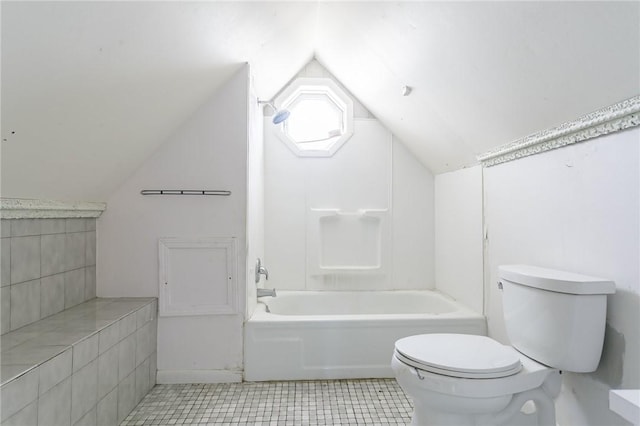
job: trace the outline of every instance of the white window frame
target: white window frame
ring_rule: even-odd
[[[332,80],[328,78],[299,78],[295,80],[277,97],[276,101],[281,109],[286,109],[300,101],[299,99],[309,95],[324,95],[338,110],[342,112],[342,124],[341,135],[335,139],[331,145],[324,149],[304,149],[299,146],[297,141],[291,138],[286,131],[286,121],[277,126],[276,132],[278,136],[293,153],[300,157],[331,157],[340,149],[353,134],[354,109],[352,99]]]

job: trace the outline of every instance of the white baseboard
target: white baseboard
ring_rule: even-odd
[[[220,370],[157,370],[157,384],[178,384],[201,383],[223,383],[242,382],[242,371]]]

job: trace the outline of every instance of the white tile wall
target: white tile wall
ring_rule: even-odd
[[[14,284],[36,279],[40,277],[40,236],[28,236],[26,237],[19,237],[11,238],[11,260],[10,265],[11,283]]]
[[[66,224],[66,233],[70,233],[81,232],[86,230],[87,222],[85,219],[74,219],[70,218],[65,220]]]
[[[42,395],[38,400],[38,414],[39,424],[55,426],[70,425],[71,413],[71,396],[72,382],[71,377],[67,379]]]
[[[136,344],[135,335],[131,333],[131,335],[122,340],[119,346],[118,377],[119,381],[123,380],[134,370],[135,366]]]
[[[11,221],[7,219],[0,219],[0,235],[2,238],[6,238],[11,236]]]
[[[65,258],[64,260],[66,269],[71,269],[83,267],[85,265],[86,255],[85,251],[86,249],[85,232],[75,232],[73,233],[67,233],[65,243]]]
[[[73,374],[72,379],[72,393],[71,398],[72,404],[71,419],[71,423],[74,424],[97,404],[98,362],[94,360]]]
[[[81,419],[76,422],[73,426],[95,426],[97,421],[97,411],[96,407],[93,407],[89,412],[84,415]]]
[[[10,319],[11,307],[10,290],[10,286],[6,286],[1,288],[0,293],[1,303],[0,310],[1,318],[0,316],[1,331],[2,335],[10,330]]]
[[[138,402],[147,394],[149,387],[149,358],[147,358],[135,369],[135,397]]]
[[[96,297],[96,266],[87,266],[85,269],[85,284],[84,297],[86,301],[92,298]]]
[[[96,265],[96,231],[91,231],[89,232],[85,232],[85,265]]]
[[[98,402],[97,407],[97,425],[113,425],[117,424],[118,414],[118,409],[117,405],[118,397],[118,388],[116,388],[108,394]]]
[[[46,276],[59,273],[64,272],[65,268],[64,258],[65,252],[65,234],[53,234],[51,235],[41,235],[41,272],[42,276]]]
[[[156,371],[157,303],[127,300],[95,299],[51,317],[2,336],[2,378],[4,383],[0,388],[2,425],[114,425],[126,417],[155,384]],[[75,338],[76,343],[63,346],[51,344],[57,342],[72,342]],[[77,331],[89,327],[94,320],[94,331]],[[125,374],[119,381],[120,363]],[[19,376],[21,369],[28,372]],[[124,338],[120,339],[121,330]]]
[[[70,348],[59,355],[41,365],[39,369],[39,394],[41,395],[49,390],[71,375],[72,371],[72,349]]]
[[[65,303],[65,277],[64,273],[58,274],[40,278],[41,286],[41,297],[40,314],[41,318],[47,317],[63,310]]]
[[[46,234],[63,234],[66,232],[66,228],[65,219],[41,219],[41,234],[45,235]]]
[[[85,277],[85,273],[84,269],[76,269],[71,271],[65,272],[64,276],[65,286],[65,291],[64,295],[65,299],[65,308],[69,308],[78,304],[84,301]]]
[[[2,287],[2,305],[1,330],[3,334],[61,311],[96,296],[96,244],[95,219],[2,219],[2,236],[0,249],[1,265],[0,283]],[[28,281],[31,285],[23,285]]]
[[[11,237],[30,236],[39,235],[41,232],[41,221],[37,219],[23,219],[11,221]]]
[[[97,333],[73,345],[73,372],[76,372],[92,361],[96,359],[98,355],[99,334]]]
[[[135,372],[132,372],[119,383],[118,388],[118,423],[120,423],[135,406]]]
[[[19,426],[32,425],[37,424],[38,408],[38,404],[36,400],[30,404],[11,417],[1,423],[4,426]]]
[[[130,314],[125,317],[119,321],[119,340],[121,340],[128,336],[136,330],[136,316]]]
[[[1,266],[0,285],[4,287],[10,285],[11,273],[10,267],[11,265],[10,261],[11,259],[10,255],[11,243],[11,238],[2,238],[1,241],[0,252],[1,262]]]
[[[99,354],[102,354],[111,348],[117,343],[119,342],[119,322],[111,325],[100,331],[99,336]]]
[[[4,424],[4,420],[12,416],[24,408],[32,402],[37,399],[39,379],[38,372],[32,370],[3,386],[0,397],[1,405],[0,421]]]
[[[11,309],[11,316],[10,320],[13,328],[18,328],[38,320],[40,317],[40,279],[37,280],[25,282],[11,286],[11,305],[17,309]]]
[[[117,386],[118,382],[118,363],[119,359],[118,354],[119,354],[118,347],[113,347],[108,350],[99,356],[98,361],[98,398],[99,400],[103,398]]]

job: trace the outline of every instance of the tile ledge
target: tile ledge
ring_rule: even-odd
[[[52,352],[36,362],[32,362],[25,366],[24,370],[18,371],[3,379],[0,379],[0,389],[15,380],[27,374],[48,361],[68,350],[78,343],[99,333],[106,328],[116,323],[125,317],[142,309],[158,299],[154,297],[125,297],[121,298],[94,298],[50,316],[18,329],[2,335],[3,339],[23,332],[30,327],[34,328],[60,318],[61,316],[70,312],[77,312],[86,307],[94,306],[94,309],[87,312],[80,312],[80,315],[74,320],[81,321],[87,317],[94,317],[101,309],[111,307],[121,302],[139,302],[124,313],[115,313],[111,319],[107,320],[108,324],[103,324],[91,330],[78,330],[84,331],[84,335],[71,344],[59,345],[61,349]],[[27,337],[19,343],[2,352],[4,353],[24,344],[30,344],[34,347],[43,346],[54,346],[52,345],[39,345],[37,342],[39,335],[44,335],[49,332],[62,331],[64,326],[60,325],[50,329],[41,328],[39,332],[35,332]],[[152,320],[156,317],[152,313]]]
[[[11,198],[0,198],[0,218],[7,219],[48,218],[98,218],[106,208],[106,203],[98,202],[88,202],[84,201],[74,202],[46,200]]]

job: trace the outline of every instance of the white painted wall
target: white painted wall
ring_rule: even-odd
[[[482,184],[482,170],[480,166],[435,175],[435,280],[437,289],[453,297],[477,312],[483,312],[483,242],[482,229],[483,225]]]
[[[434,190],[434,175],[394,136],[393,141],[392,184],[392,194],[393,232],[392,249],[393,268],[392,289],[433,289],[437,283],[434,273],[435,269]]]
[[[248,103],[249,69],[248,64],[227,82],[214,97],[207,102],[168,139],[107,201],[108,208],[98,221],[98,251],[97,296],[158,296],[158,239],[162,237],[235,237],[237,242],[238,313],[233,315],[160,318],[158,326],[158,358],[159,380],[184,381],[240,380],[242,365],[242,329],[246,282],[246,250]],[[233,191],[230,197],[202,196],[140,196],[140,189],[221,189]]]
[[[277,136],[271,122],[265,123],[265,262],[272,278],[266,286],[282,289],[300,290],[309,289],[357,290],[419,288],[433,288],[433,176],[375,119],[356,119],[354,136],[331,158],[300,158],[294,155]],[[313,276],[308,269],[307,223],[309,208],[335,208],[351,211],[362,209],[389,209],[386,219],[390,225],[388,238],[383,241],[384,273],[349,274]]]
[[[264,259],[264,130],[262,109],[259,105],[252,84],[250,92],[248,111],[249,112],[248,131],[247,204],[247,250],[246,267],[247,271],[246,288],[246,318],[250,317],[257,305],[255,275],[255,263],[257,258]]]
[[[640,228],[640,164],[639,151],[640,129],[635,128],[578,144],[485,169],[484,177],[485,216],[488,229],[488,242],[485,260],[488,275],[486,291],[489,334],[500,341],[508,342],[503,321],[500,294],[495,285],[497,266],[503,264],[524,263],[610,278],[616,282],[617,292],[608,299],[608,324],[603,357],[597,371],[592,374],[563,374],[563,392],[557,402],[558,423],[562,425],[605,425],[627,424],[608,410],[608,392],[610,388],[640,388],[639,358],[640,291],[639,250]]]

